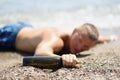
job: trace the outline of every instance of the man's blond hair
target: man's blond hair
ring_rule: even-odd
[[[98,40],[99,34],[99,33],[97,29],[94,25],[89,23],[87,23],[83,24],[80,28],[79,26],[78,31],[81,33],[85,33],[86,31],[90,39],[94,41]]]

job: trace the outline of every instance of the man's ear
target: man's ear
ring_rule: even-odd
[[[72,34],[76,33],[77,32],[78,32],[77,28],[74,29]]]

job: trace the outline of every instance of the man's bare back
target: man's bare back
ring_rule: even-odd
[[[25,51],[29,52],[34,53],[39,44],[41,44],[43,41],[44,39],[44,43],[45,41],[48,45],[49,44],[49,40],[51,40],[53,38],[57,38],[56,50],[54,51],[59,52],[63,46],[64,45],[62,40],[61,37],[63,34],[61,34],[57,28],[34,28],[26,27],[22,29],[21,29],[18,34],[16,38],[16,49],[19,50]]]

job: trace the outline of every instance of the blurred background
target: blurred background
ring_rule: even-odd
[[[108,35],[111,34],[120,34],[120,12],[120,0],[0,0],[0,24],[6,24],[12,22],[21,21],[25,21],[29,22],[35,26],[36,27],[50,26],[54,26],[62,28],[67,28],[71,29],[78,26],[83,24],[84,23],[91,23],[95,25],[96,25],[100,32],[100,34]]]

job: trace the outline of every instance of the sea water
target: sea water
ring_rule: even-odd
[[[100,34],[108,35],[111,34],[120,34],[120,0],[0,0],[0,24],[5,24],[10,22],[23,21],[27,21],[33,24],[34,26],[39,27],[48,26],[52,26],[64,28],[72,29],[85,23],[91,23],[95,25],[96,25],[100,32]]]

